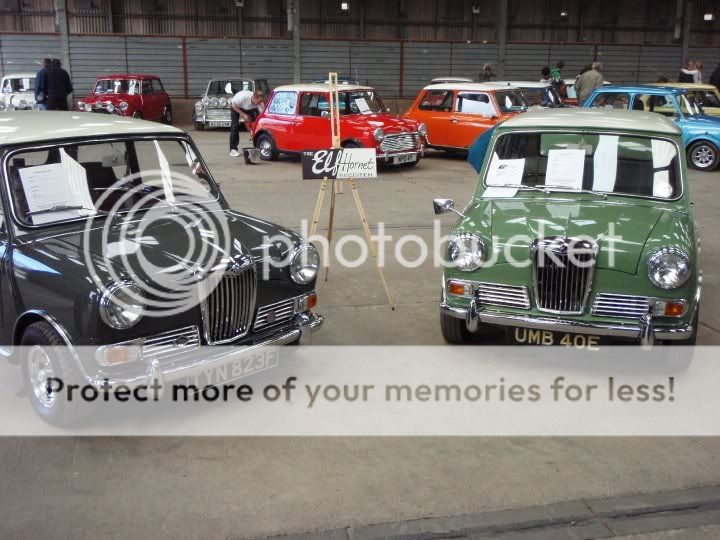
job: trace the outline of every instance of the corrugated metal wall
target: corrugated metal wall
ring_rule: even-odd
[[[292,79],[292,42],[286,39],[214,38],[72,35],[70,39],[70,53],[73,81],[78,93],[88,91],[98,74],[116,72],[145,72],[159,75],[172,96],[199,96],[211,77],[232,76],[267,78],[272,87],[287,83]],[[485,62],[497,66],[498,52],[496,44],[397,41],[303,40],[301,44],[301,65],[303,81],[324,78],[330,70],[357,79],[362,83],[374,86],[385,96],[412,96],[432,78],[443,76],[478,77]],[[563,73],[567,79],[573,78],[583,66],[592,62],[596,53],[604,65],[604,78],[615,83],[634,83],[654,82],[661,74],[675,79],[680,67],[680,47],[570,44],[509,44],[506,51],[505,78],[509,80],[539,80],[542,66],[551,66],[561,60],[566,63]],[[58,56],[59,38],[55,35],[0,34],[0,72],[37,71],[41,58]],[[704,61],[707,78],[715,67],[720,56],[720,48],[692,47],[689,57]]]

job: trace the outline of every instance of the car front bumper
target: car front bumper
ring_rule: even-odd
[[[473,299],[469,308],[460,308],[452,306],[443,301],[440,306],[441,313],[465,320],[469,330],[476,331],[479,323],[497,326],[514,327],[570,333],[588,334],[638,340],[642,345],[650,346],[654,344],[655,340],[686,340],[692,336],[694,329],[691,324],[670,328],[655,328],[653,318],[649,316],[624,324],[598,323],[590,323],[559,318],[511,314],[484,308]]]

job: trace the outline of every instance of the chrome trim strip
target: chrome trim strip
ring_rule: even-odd
[[[582,333],[604,336],[623,337],[639,340],[643,329],[641,325],[630,324],[626,325],[620,324],[588,323],[584,322],[523,315],[514,315],[498,312],[483,310],[478,312],[479,321],[486,324],[501,326],[519,327],[559,332]],[[656,339],[667,340],[683,340],[691,337],[694,328],[690,324],[684,327],[665,329],[654,328],[654,335]],[[442,313],[457,318],[465,320],[468,313],[467,309],[450,306],[444,302],[440,306]]]

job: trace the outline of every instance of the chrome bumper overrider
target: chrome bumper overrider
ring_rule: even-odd
[[[690,338],[693,332],[693,325],[669,329],[654,328],[652,316],[646,316],[630,324],[591,323],[546,317],[510,314],[482,308],[473,300],[470,308],[459,308],[448,305],[445,301],[440,304],[441,312],[447,315],[465,320],[469,330],[473,332],[477,330],[480,323],[491,325],[515,327],[562,332],[591,334],[596,335],[635,339],[647,346],[652,345],[655,339],[664,340],[682,340]]]
[[[133,386],[140,385],[148,385],[155,381],[164,382],[194,377],[239,358],[256,352],[263,347],[271,347],[284,345],[297,342],[301,345],[311,344],[311,335],[321,328],[324,322],[324,316],[310,312],[295,314],[292,327],[270,335],[260,342],[250,345],[204,346],[197,350],[203,354],[194,354],[191,360],[180,365],[162,366],[155,360],[150,363],[145,374],[125,378],[121,377],[109,378],[105,377],[93,378],[88,378],[89,383],[98,387],[108,384],[112,386],[123,385]],[[218,352],[212,354],[217,347]]]

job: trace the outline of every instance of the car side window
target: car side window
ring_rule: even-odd
[[[164,93],[164,89],[160,80],[155,79],[151,81],[152,85],[153,92],[157,94],[159,94]]]
[[[419,107],[420,110],[441,111],[450,112],[452,107],[453,99],[453,92],[449,90],[430,90],[425,94],[421,100]]]
[[[640,101],[643,105],[642,109],[634,105],[632,109],[662,114],[671,117],[675,115],[676,111],[674,104],[664,96],[660,95],[639,95],[635,97],[634,102]]]
[[[152,86],[150,81],[148,80],[143,80],[142,83],[142,94],[144,95],[148,95],[152,93]]]
[[[455,107],[455,111],[461,113],[469,114],[492,115],[496,114],[494,107],[488,94],[480,93],[467,93],[463,92],[458,94],[458,98]]]
[[[299,114],[303,116],[308,116],[321,117],[325,113],[329,114],[330,109],[328,100],[326,94],[304,93],[301,97],[300,112]]]
[[[282,91],[275,93],[268,108],[268,113],[282,115],[294,115],[296,110],[297,98],[297,93],[289,91]]]
[[[597,107],[617,109],[628,109],[630,105],[630,98],[629,94],[625,93],[604,92],[599,94],[598,94],[591,104],[590,107]]]

